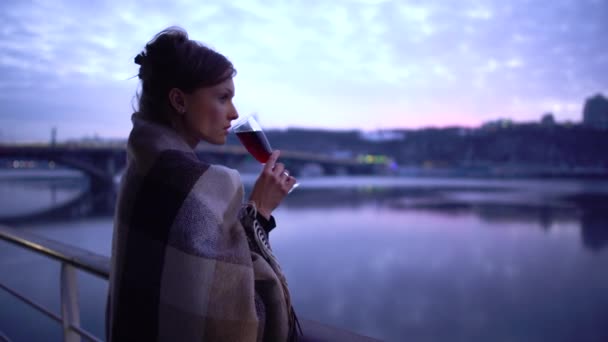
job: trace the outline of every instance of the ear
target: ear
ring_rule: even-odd
[[[168,93],[170,103],[174,110],[178,113],[184,113],[186,110],[186,97],[183,91],[177,88],[173,88],[169,91],[169,95]]]

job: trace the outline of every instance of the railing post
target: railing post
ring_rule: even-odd
[[[77,277],[76,268],[66,263],[61,263],[61,309],[62,317],[64,342],[73,342],[80,341],[80,337],[78,333],[71,328],[71,326],[79,327],[80,322]]]

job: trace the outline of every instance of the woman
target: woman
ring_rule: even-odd
[[[296,339],[297,319],[292,307],[286,281],[268,243],[268,234],[275,225],[272,213],[296,182],[276,160],[280,153],[274,152],[256,182],[247,203],[243,205],[243,188],[238,174],[235,170],[199,161],[193,150],[200,141],[220,145],[225,143],[231,121],[239,118],[233,103],[235,69],[226,57],[188,38],[187,33],[179,28],[168,28],[157,35],[134,60],[140,67],[141,90],[138,110],[132,117],[133,127],[128,140],[128,164],[120,188],[115,218],[107,320],[107,339],[113,341],[282,341]]]

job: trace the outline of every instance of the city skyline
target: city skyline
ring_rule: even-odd
[[[235,102],[242,116],[256,111],[264,126],[270,128],[296,127],[370,131],[389,128],[404,129],[453,125],[474,127],[498,118],[509,118],[515,121],[538,121],[545,112],[553,112],[557,121],[581,121],[584,99],[599,93],[608,94],[608,48],[600,43],[608,32],[608,2],[595,0],[577,1],[463,1],[456,4],[448,1],[349,1],[325,2],[238,1],[228,5],[220,2],[200,4],[184,0],[175,4],[131,1],[92,4],[86,9],[68,1],[2,2],[0,18],[0,107],[0,141],[48,140],[51,129],[57,126],[59,139],[98,135],[102,137],[125,137],[131,128],[129,119],[138,82],[133,58],[157,32],[171,25],[179,25],[188,31],[191,39],[199,40],[226,55],[237,67]]]

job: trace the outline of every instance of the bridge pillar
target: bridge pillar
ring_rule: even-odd
[[[116,165],[115,160],[113,156],[112,156],[106,160],[106,172],[110,177],[114,177],[114,176],[116,173]]]

